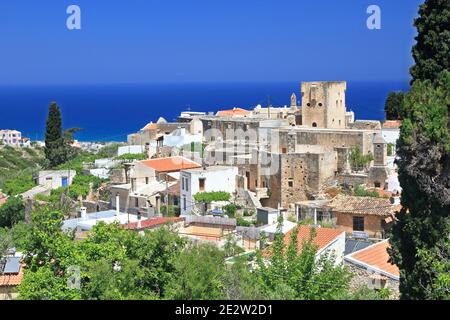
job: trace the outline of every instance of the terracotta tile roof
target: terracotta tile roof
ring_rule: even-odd
[[[322,250],[332,243],[335,239],[345,233],[344,231],[336,229],[328,228],[316,228],[316,234],[312,241],[316,245],[318,250]],[[303,246],[303,242],[308,241],[310,237],[311,227],[307,226],[299,226],[298,229],[297,241],[298,243],[298,252],[301,252]],[[293,229],[284,235],[284,241],[286,246],[288,246],[290,242]],[[271,255],[271,246],[270,248],[265,249],[263,255],[267,257]]]
[[[221,110],[216,113],[216,116],[222,117],[239,116],[247,116],[251,114],[251,112],[247,110],[240,108],[232,108],[234,109],[226,110]]]
[[[388,120],[384,122],[382,126],[385,129],[399,129],[400,127],[402,122],[399,120]]]
[[[368,215],[389,216],[396,213],[397,206],[393,206],[388,198],[363,197],[342,195],[339,195],[327,205],[334,210],[332,211],[343,213],[350,213],[355,214]]]
[[[400,275],[399,270],[397,266],[388,262],[389,256],[387,249],[391,247],[388,241],[389,240],[385,240],[365,248],[349,255],[344,258],[347,261],[370,269],[374,271],[379,271],[383,274],[392,278],[398,280]]]
[[[345,232],[341,230],[329,228],[324,228],[316,228],[316,234],[313,240],[313,243],[318,246],[319,250],[324,248],[331,244],[334,240]],[[298,229],[298,237],[297,235],[298,243],[298,251],[301,251],[302,243],[309,240],[311,231],[311,227],[307,226],[300,226]],[[286,245],[290,244],[291,235],[293,231],[292,230],[285,234],[284,240]]]
[[[19,272],[20,273],[8,274],[0,274],[0,287],[11,286],[16,286],[20,284],[22,280],[24,275],[23,270],[23,266],[21,266]]]
[[[151,229],[162,225],[179,222],[184,221],[184,218],[178,217],[157,217],[141,221],[141,225],[138,229],[138,222],[129,223],[124,226],[125,229],[140,230],[147,229]]]
[[[152,168],[158,172],[175,172],[188,169],[200,168],[202,166],[195,162],[183,157],[179,156],[174,157],[160,158],[140,161],[140,163]]]

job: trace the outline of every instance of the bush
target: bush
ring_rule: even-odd
[[[369,197],[380,198],[380,196],[378,192],[374,191],[370,191],[366,190],[363,186],[359,185],[354,189],[354,194],[355,196],[364,197]]]
[[[166,206],[168,205],[162,205],[160,209],[163,216],[168,217],[176,217],[180,216],[180,208],[181,207],[172,205]]]
[[[370,162],[374,159],[372,154],[368,154],[364,155],[359,147],[360,146],[356,146],[351,149],[349,158],[352,168],[356,170],[360,170],[366,168]]]
[[[75,176],[72,183],[69,188],[69,195],[72,199],[76,199],[81,196],[82,197],[86,197],[89,193],[91,189],[91,183],[93,190],[98,189],[101,184],[103,180],[95,176],[91,175],[80,175]]]
[[[249,217],[254,215],[254,212],[252,211],[250,211],[246,209],[244,209],[243,214],[244,217]]]
[[[18,196],[19,197],[9,197],[5,203],[0,208],[0,227],[6,227],[10,228],[19,222],[24,220],[25,214],[25,206],[22,197]]]
[[[237,222],[236,220],[237,226],[248,227],[252,226],[252,223],[242,218],[238,217],[237,218]]]
[[[206,203],[210,203],[214,201],[229,201],[231,197],[231,195],[227,192],[219,191],[217,192],[204,192],[196,193],[194,196],[195,201],[198,202]]]
[[[10,180],[5,181],[2,188],[4,193],[9,194],[7,195],[13,196],[18,195],[27,191],[31,189],[36,186],[32,178],[32,175],[28,173],[24,172],[23,173],[19,173],[16,177]]]
[[[231,203],[227,205],[222,208],[224,209],[226,214],[231,218],[235,217],[237,209],[236,205]]]
[[[115,159],[120,160],[143,160],[145,159],[145,155],[142,153],[138,154],[124,154],[120,156],[115,157]]]
[[[392,143],[388,143],[387,146],[387,156],[392,156],[393,154],[393,145]]]

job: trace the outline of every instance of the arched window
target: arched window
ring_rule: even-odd
[[[317,127],[317,123],[315,122],[313,122],[312,125],[312,127]]]

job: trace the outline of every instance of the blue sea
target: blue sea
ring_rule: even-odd
[[[76,139],[83,141],[125,141],[127,134],[137,131],[150,121],[155,122],[160,116],[169,121],[174,121],[181,112],[187,110],[208,112],[237,107],[250,109],[259,104],[266,106],[269,95],[273,106],[289,105],[291,92],[295,92],[299,98],[299,82],[279,82],[275,83],[198,83],[182,84],[114,85],[56,86],[0,86],[0,129],[16,129],[33,140],[43,140],[45,125],[49,102],[54,101],[61,107],[64,128],[78,127],[84,129],[76,134]],[[409,86],[408,82],[357,82],[347,81],[347,107],[355,112],[357,119],[384,119],[383,107],[387,94],[391,91],[408,90]]]

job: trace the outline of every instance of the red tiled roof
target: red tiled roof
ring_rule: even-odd
[[[20,273],[8,274],[0,274],[0,287],[9,286],[16,286],[20,284],[23,278],[23,266],[21,266],[19,272]]]
[[[357,264],[360,263],[382,271],[388,274],[398,278],[400,274],[397,266],[388,262],[389,256],[387,249],[391,247],[387,239],[386,240],[370,246],[356,252],[346,257],[346,260]]]
[[[402,122],[399,120],[388,120],[384,122],[382,126],[385,129],[396,129],[400,128]]]
[[[328,228],[324,228],[316,228],[316,234],[312,241],[316,245],[317,245],[319,250],[324,248],[331,244],[335,239],[344,233],[344,231],[336,229]],[[307,226],[299,226],[298,229],[298,233],[297,237],[298,243],[298,251],[301,251],[302,247],[304,241],[308,241],[310,237],[311,227]],[[293,231],[292,230],[285,234],[284,240],[286,245],[290,244],[291,235]]]
[[[217,112],[216,116],[222,117],[237,116],[247,116],[251,114],[251,112],[247,110],[240,108],[234,108],[230,110],[221,110]]]
[[[157,217],[141,221],[141,225],[138,229],[138,222],[135,222],[127,224],[123,227],[126,229],[140,230],[145,229],[151,229],[156,227],[159,226],[172,223],[180,222],[184,220],[184,218],[178,217]]]
[[[175,172],[188,169],[200,168],[202,166],[195,162],[183,157],[179,156],[174,156],[176,157],[161,158],[139,161],[143,164],[153,169],[158,172]]]
[[[328,228],[321,228],[315,228],[316,232],[315,236],[312,240],[312,243],[317,246],[317,250],[322,250],[332,243],[335,239],[346,232],[336,229]],[[297,243],[297,248],[298,252],[301,252],[303,245],[303,243],[309,241],[312,227],[308,226],[298,226]],[[284,242],[287,247],[290,243],[293,230],[288,231],[284,236]],[[269,246],[264,252],[264,256],[270,256],[271,252],[271,248]]]

